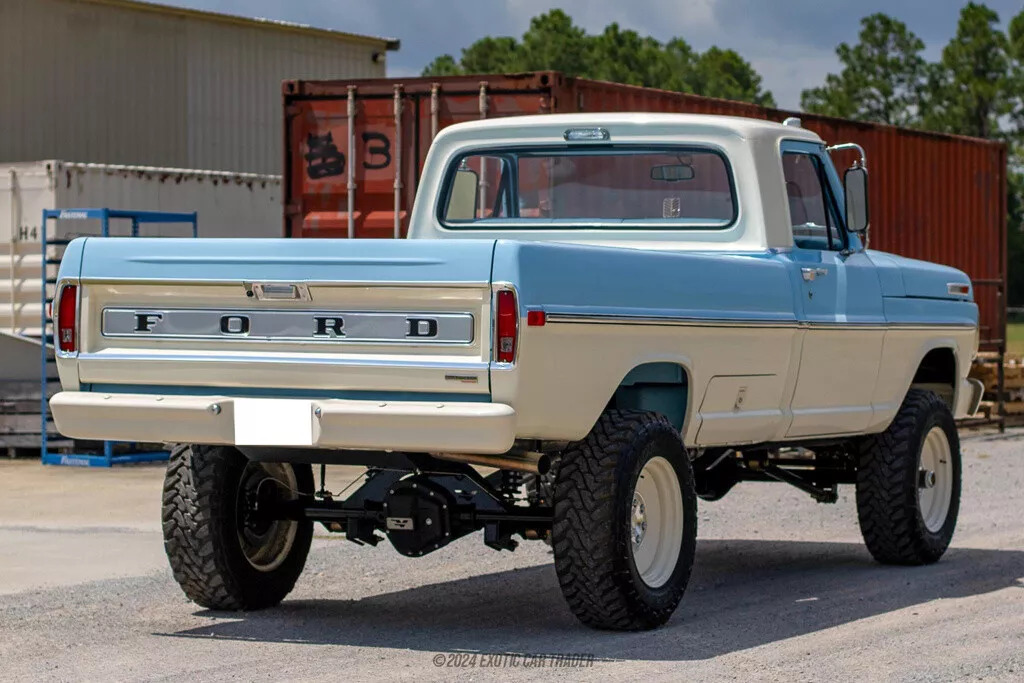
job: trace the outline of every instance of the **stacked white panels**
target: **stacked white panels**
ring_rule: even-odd
[[[151,211],[198,212],[199,237],[278,237],[282,236],[281,176],[177,169],[41,161],[0,165],[0,331],[35,336],[39,335],[42,293],[41,217],[43,209],[82,208],[104,208]],[[63,239],[82,234],[99,234],[99,225],[94,221],[51,221],[47,236]],[[190,236],[189,225],[154,225],[142,227],[144,236]],[[126,221],[112,221],[111,234],[129,235],[131,225]]]

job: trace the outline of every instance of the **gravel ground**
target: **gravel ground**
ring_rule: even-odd
[[[837,505],[820,505],[782,484],[742,484],[719,503],[702,503],[697,563],[687,596],[668,626],[653,632],[629,634],[593,632],[577,624],[562,602],[547,545],[528,542],[513,554],[487,550],[478,533],[418,561],[401,557],[386,545],[366,549],[318,532],[307,568],[291,597],[278,608],[258,613],[208,612],[184,600],[165,565],[159,528],[160,467],[126,467],[107,472],[40,467],[36,462],[0,462],[0,680],[289,680],[317,678],[356,680],[445,680],[594,678],[632,680],[804,680],[879,681],[1024,680],[1024,431],[965,436],[963,504],[954,545],[939,564],[920,568],[883,567],[873,563],[860,541],[851,486],[844,489]],[[594,659],[588,668],[553,667],[537,654],[580,653]],[[519,658],[496,658],[495,653],[517,653]]]

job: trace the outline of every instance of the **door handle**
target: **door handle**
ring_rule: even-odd
[[[819,268],[803,267],[801,270],[803,280],[807,282],[815,281],[817,277],[823,277],[827,275],[829,271],[824,268]]]

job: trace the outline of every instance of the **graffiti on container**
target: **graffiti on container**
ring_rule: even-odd
[[[328,132],[324,135],[308,134],[307,139],[308,152],[304,156],[307,162],[307,175],[312,179],[317,179],[344,174],[346,161],[344,156],[334,142],[332,133]]]
[[[338,148],[333,139],[333,134],[329,132],[323,135],[307,134],[307,144],[308,150],[304,157],[307,163],[307,174],[309,178],[314,179],[343,175],[346,169],[346,157]],[[383,132],[362,132],[362,139],[367,157],[362,163],[363,168],[369,170],[380,170],[388,168],[392,164],[391,141]]]
[[[362,136],[363,143],[367,145],[367,151],[370,158],[380,157],[383,160],[376,162],[364,161],[362,166],[366,169],[375,170],[385,169],[391,164],[392,160],[390,152],[390,139],[384,134],[377,132],[364,132]],[[368,145],[371,141],[377,141],[379,144],[372,146]]]

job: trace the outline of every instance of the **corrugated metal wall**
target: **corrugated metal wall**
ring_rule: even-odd
[[[139,167],[65,163],[55,160],[0,166],[0,331],[38,336],[41,312],[42,262],[40,222],[43,209],[102,207],[142,210],[198,212],[199,237],[280,237],[281,176]],[[62,220],[50,222],[47,233],[51,239],[100,234],[97,221]],[[191,225],[149,224],[140,231],[145,236],[190,236]],[[111,221],[111,235],[130,235],[129,221]],[[56,265],[48,267],[52,278],[56,273]]]
[[[386,53],[385,41],[346,39],[260,26],[203,19],[86,0],[1,0],[0,5],[0,161],[60,158],[103,163],[179,167],[280,174],[281,170],[281,81],[293,78],[384,77],[385,58],[373,61],[373,53]]]

